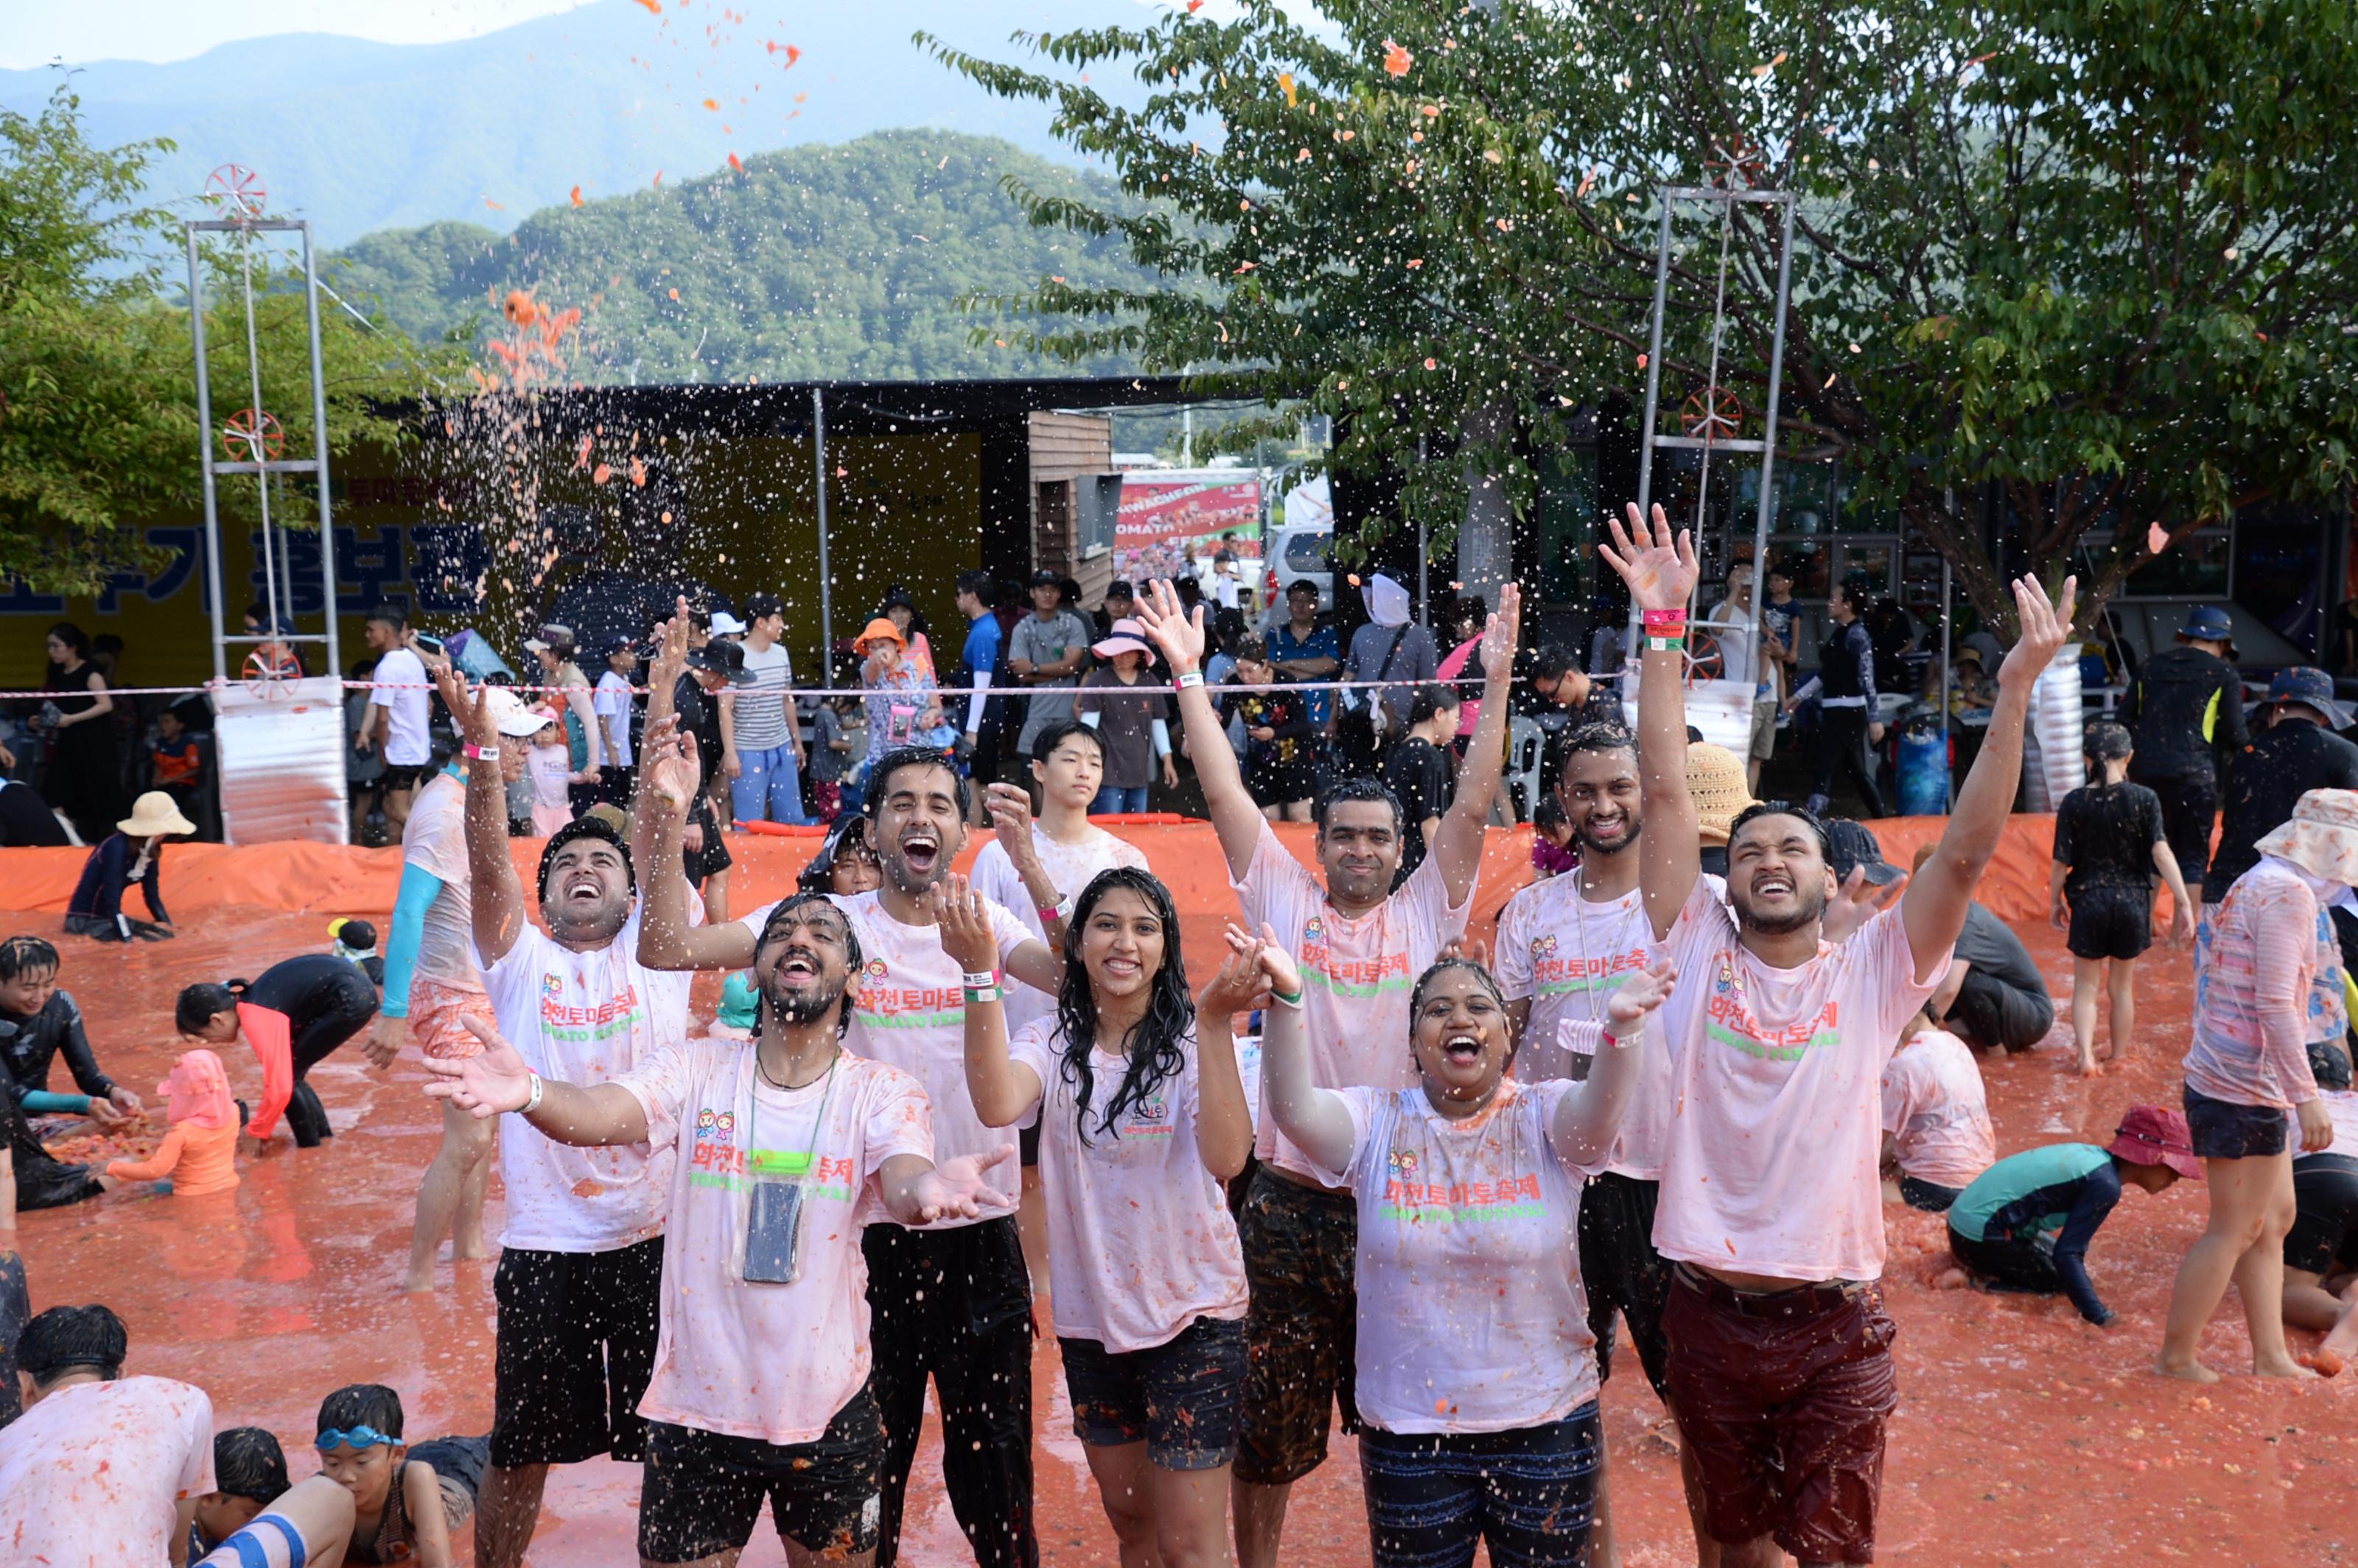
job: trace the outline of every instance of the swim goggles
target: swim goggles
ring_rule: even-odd
[[[404,1441],[399,1437],[383,1433],[363,1423],[348,1430],[330,1429],[319,1433],[316,1441],[316,1449],[324,1454],[341,1446],[349,1446],[355,1450],[362,1450],[377,1444],[398,1445]]]

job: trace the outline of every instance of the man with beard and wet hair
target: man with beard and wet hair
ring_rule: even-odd
[[[859,1559],[877,1545],[887,1434],[872,1384],[860,1225],[919,1226],[977,1216],[980,1206],[1004,1203],[972,1154],[934,1165],[929,1104],[914,1077],[845,1047],[864,955],[850,923],[825,896],[799,892],[771,908],[752,963],[758,998],[755,1038],[676,1041],[610,1081],[582,1086],[539,1077],[514,1049],[489,1033],[483,1055],[438,1064],[427,1091],[481,1117],[515,1111],[548,1141],[573,1147],[641,1146],[671,1152],[669,1264],[662,1291],[660,1335],[643,1407],[648,1424],[637,1546],[643,1563],[706,1563],[744,1548],[767,1498],[780,1536],[803,1556]],[[700,786],[695,764],[673,747],[653,787],[684,805]],[[664,814],[654,853],[676,853],[680,815]]]
[[[1971,892],[1996,849],[2019,778],[2024,722],[2032,682],[2065,642],[2077,587],[2067,578],[2059,606],[2030,579],[2013,584],[2021,637],[2006,656],[1997,708],[1938,848],[1894,907],[1875,914],[1840,945],[1827,941],[1823,918],[1837,894],[1824,827],[1811,813],[1772,801],[1746,809],[1730,826],[1727,908],[1700,870],[1695,813],[1684,775],[1683,635],[1697,572],[1692,541],[1654,507],[1650,531],[1633,505],[1601,555],[1623,576],[1644,619],[1639,730],[1644,814],[1639,883],[1652,931],[1682,978],[1662,1011],[1675,1105],[1664,1150],[1653,1247],[1675,1266],[1664,1317],[1670,1399],[1704,1505],[1704,1529],[1726,1568],[1765,1568],[1789,1551],[1805,1565],[1871,1560],[1887,1419],[1897,1399],[1889,1346],[1895,1329],[1881,1303],[1880,1079],[1902,1028],[1942,979]]]
[[[919,1440],[927,1378],[935,1381],[944,1419],[944,1487],[980,1565],[1030,1568],[1038,1561],[1032,1518],[1030,1286],[1011,1198],[994,1195],[971,1215],[951,1215],[920,1228],[872,1224],[863,1238],[876,1360],[872,1384],[887,1436],[876,1563],[895,1562],[907,1478]],[[964,986],[996,984],[997,975],[969,977],[942,950],[934,895],[967,839],[968,786],[937,749],[908,748],[887,752],[875,765],[866,807],[884,880],[875,891],[837,899],[865,957],[847,1042],[854,1054],[900,1068],[919,1082],[931,1104],[936,1146],[944,1159],[974,1155],[987,1167],[1016,1158],[1017,1130],[983,1127],[964,1080]],[[1050,881],[1033,845],[1029,798],[1019,787],[993,784],[990,800],[999,836],[1040,914],[1047,939],[1037,938],[1003,906],[990,904],[1003,974],[1053,994],[1061,987],[1063,920],[1071,898]],[[654,968],[736,969],[749,966],[773,905],[730,925],[689,928],[679,889],[651,889],[649,918],[640,938],[640,957]],[[666,837],[679,807],[661,795],[642,805]]]
[[[1506,584],[1480,643],[1483,704],[1455,795],[1421,866],[1392,892],[1401,853],[1402,815],[1399,800],[1377,778],[1348,777],[1315,803],[1316,844],[1325,886],[1285,849],[1249,794],[1200,675],[1206,642],[1200,611],[1189,618],[1170,582],[1157,581],[1137,605],[1137,617],[1169,661],[1195,768],[1249,928],[1273,927],[1275,942],[1297,957],[1304,982],[1305,1041],[1317,1087],[1401,1089],[1420,1081],[1412,1054],[1403,1051],[1412,984],[1464,931],[1477,881],[1486,817],[1501,772],[1520,602],[1519,587]],[[1238,1557],[1244,1568],[1269,1568],[1276,1560],[1291,1485],[1324,1463],[1333,1412],[1338,1406],[1347,1433],[1359,1430],[1353,1399],[1357,1203],[1265,1119],[1255,1145],[1260,1166],[1245,1195],[1238,1227],[1250,1294],[1246,1333],[1249,1357],[1233,1489]]]
[[[493,1289],[498,1303],[493,1431],[476,1516],[476,1561],[487,1568],[518,1568],[535,1526],[548,1467],[604,1455],[629,1462],[645,1458],[644,1422],[636,1411],[654,1359],[672,1152],[637,1139],[615,1149],[578,1150],[519,1128],[498,1141],[507,1213]],[[499,1032],[528,1071],[545,1079],[591,1085],[622,1076],[687,1036],[688,978],[644,969],[634,957],[641,921],[633,864],[647,864],[651,826],[641,822],[636,857],[606,823],[585,816],[550,837],[540,860],[537,892],[546,931],[532,923],[510,854],[500,733],[485,686],[470,696],[462,677],[444,671],[438,690],[467,736],[466,825],[474,955]],[[660,682],[676,675],[681,640],[673,638],[654,674]],[[687,899],[676,875],[652,879]]]

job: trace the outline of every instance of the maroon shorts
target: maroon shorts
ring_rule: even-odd
[[[1801,1561],[1871,1563],[1888,1416],[1896,1403],[1896,1379],[1888,1350],[1896,1332],[1877,1285],[1811,1287],[1765,1295],[1738,1292],[1682,1265],[1677,1268],[1661,1325],[1670,1348],[1668,1380],[1679,1427],[1699,1469],[1709,1531],[1718,1541],[1733,1544],[1767,1535]]]

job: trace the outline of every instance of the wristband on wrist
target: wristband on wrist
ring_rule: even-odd
[[[469,760],[490,761],[497,762],[500,758],[500,748],[495,745],[481,747],[471,742],[464,745],[463,753]]]
[[[1627,1043],[1608,1031],[1600,1031],[1600,1046],[1605,1049],[1622,1049]]]
[[[1645,639],[1645,649],[1650,652],[1683,652],[1685,647],[1684,635],[1655,635],[1650,633]]]
[[[1283,1006],[1299,1011],[1303,1005],[1303,993],[1298,990],[1289,995],[1272,988],[1271,992],[1271,1000]]]
[[[1203,674],[1198,670],[1191,669],[1175,673],[1174,683],[1176,688],[1183,691],[1191,687],[1202,687],[1205,683]]]
[[[519,1108],[519,1114],[528,1115],[541,1105],[545,1095],[545,1083],[536,1073],[528,1073],[531,1084],[530,1094],[525,1105]]]
[[[1001,979],[1001,972],[994,968],[981,971],[962,971],[962,982],[968,988],[986,987],[999,984]]]
[[[1681,608],[1648,609],[1642,611],[1642,622],[1649,631],[1665,627],[1683,628],[1688,621],[1688,612]]]
[[[967,986],[964,990],[965,1000],[968,1005],[979,1005],[984,1003],[998,1002],[1003,1000],[1003,989],[994,983],[989,986]]]

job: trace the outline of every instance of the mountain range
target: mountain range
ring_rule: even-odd
[[[541,208],[633,191],[676,190],[685,180],[783,148],[850,142],[877,130],[925,128],[1001,137],[1033,155],[1074,164],[1074,151],[1053,138],[1045,108],[996,99],[927,57],[911,39],[920,27],[992,58],[1023,59],[1010,33],[1152,20],[1144,0],[857,0],[853,4],[731,0],[594,0],[577,8],[463,41],[395,46],[327,35],[290,34],[241,42],[168,65],[111,59],[70,66],[90,138],[105,146],[161,135],[178,144],[151,169],[151,199],[191,200],[215,167],[233,162],[257,171],[275,215],[308,215],[322,246],[343,247],[375,231],[460,220],[503,234]],[[58,69],[0,71],[0,108],[36,112],[59,83]],[[1128,81],[1099,84],[1111,96],[1142,98],[1143,89]]]

